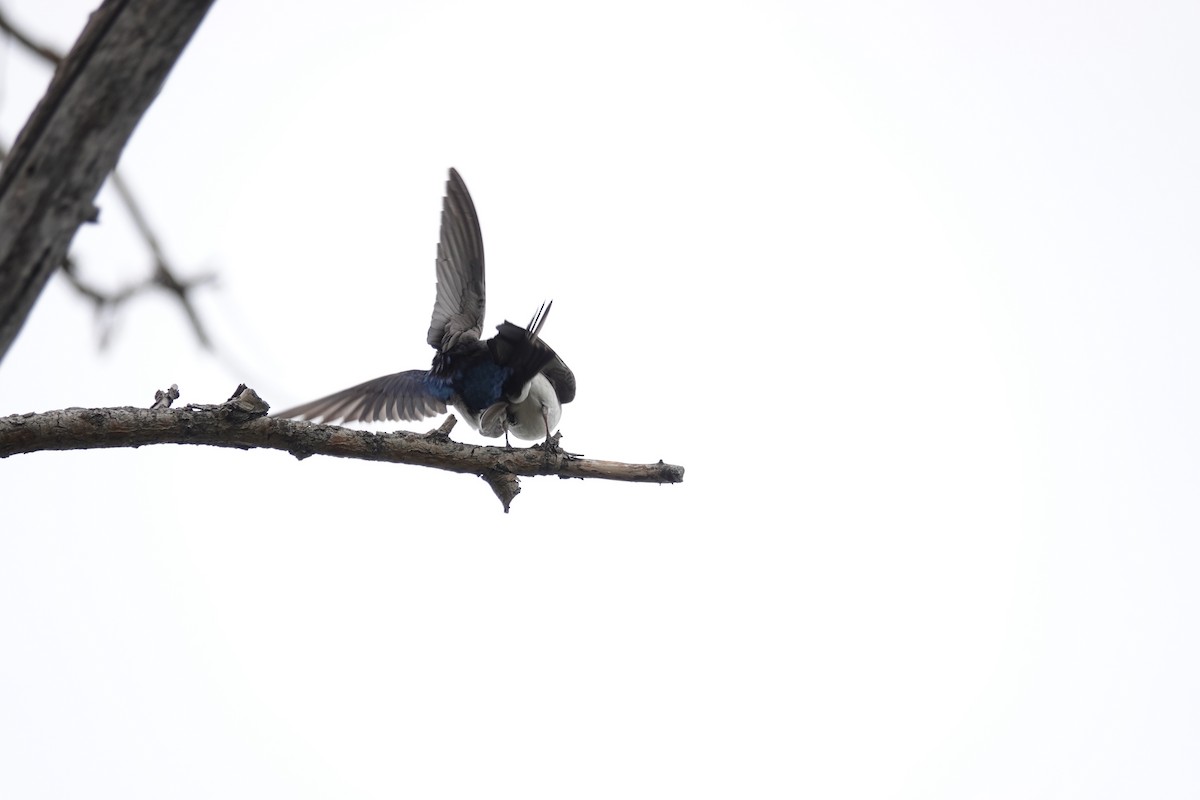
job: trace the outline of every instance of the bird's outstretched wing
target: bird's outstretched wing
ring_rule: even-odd
[[[453,394],[450,387],[424,370],[410,370],[377,378],[308,403],[278,413],[272,416],[287,418],[295,417],[328,423],[336,423],[343,420],[364,422],[394,420],[414,421],[445,412],[447,408],[446,402]]]
[[[459,343],[479,340],[485,312],[485,280],[483,243],[477,215],[470,195],[462,179],[455,169],[450,168],[444,199],[436,264],[437,291],[427,341],[440,352],[445,352]]]

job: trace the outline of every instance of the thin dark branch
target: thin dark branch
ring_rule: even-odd
[[[62,58],[54,49],[46,45],[36,42],[12,23],[2,8],[0,8],[0,30],[6,33],[29,51],[56,66],[61,62]]]
[[[164,288],[177,295],[202,345],[211,349],[209,341],[188,294],[194,288],[217,280],[216,273],[206,273],[189,279],[184,284],[178,284],[168,272],[158,270],[148,279],[132,283],[114,291],[102,291],[81,277],[77,262],[69,255],[62,264],[62,274],[76,291],[93,304],[100,333],[100,344],[102,348],[107,347],[111,333],[114,317],[124,304],[143,294]]]
[[[206,349],[212,349],[212,343],[191,300],[189,293],[192,289],[215,280],[215,275],[210,273],[186,280],[182,280],[176,277],[176,271],[169,264],[157,237],[154,233],[130,188],[120,173],[114,170],[110,177],[113,187],[125,205],[137,229],[149,248],[155,263],[155,270],[151,280],[154,284],[168,291],[178,299],[186,314],[201,345]]]
[[[242,449],[267,448],[286,451],[300,459],[320,455],[423,466],[480,476],[490,485],[507,509],[519,488],[518,477],[556,475],[562,478],[587,478],[646,483],[678,483],[683,480],[684,468],[668,464],[631,464],[582,458],[562,451],[555,443],[525,448],[484,447],[455,442],[445,432],[447,425],[425,434],[403,432],[381,433],[267,417],[268,406],[251,390],[241,385],[231,399],[222,404],[150,409],[132,408],[71,409],[0,417],[0,458],[37,451],[130,447],[158,444],[198,444]]]

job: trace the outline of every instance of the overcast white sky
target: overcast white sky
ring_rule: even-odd
[[[218,271],[220,286],[199,296],[219,354],[204,354],[169,300],[145,297],[122,313],[111,348],[99,353],[88,307],[56,278],[0,368],[0,415],[75,406],[150,405],[155,390],[177,382],[186,402],[219,402],[245,381],[279,409],[390,371],[427,366],[435,245],[446,167],[462,171],[481,216],[488,261],[489,327],[556,302],[544,334],[578,375],[579,395],[562,416],[563,446],[602,459],[682,463],[687,482],[669,487],[530,479],[507,517],[481,480],[415,468],[186,447],[19,456],[0,462],[0,796],[151,798],[491,797],[1190,798],[1200,793],[1198,347],[1200,339],[1200,6],[1191,2],[500,3],[218,1],[130,144],[121,165],[181,272]],[[92,280],[113,286],[142,277],[149,262],[113,195],[101,194],[102,222],[80,233],[74,250]],[[0,133],[11,142],[50,77],[11,43],[0,43]],[[4,0],[3,8],[38,37],[69,48],[92,4]]]

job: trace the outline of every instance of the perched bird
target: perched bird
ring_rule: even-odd
[[[549,439],[561,416],[562,404],[572,401],[576,388],[573,372],[539,336],[552,304],[543,304],[525,329],[506,320],[497,327],[497,334],[485,342],[480,340],[485,310],[485,278],[482,236],[474,204],[460,174],[451,167],[444,200],[436,264],[437,290],[427,341],[436,350],[430,370],[411,370],[383,376],[275,415],[328,422],[401,420],[414,421],[445,412],[451,404],[471,426],[488,438],[512,435],[524,440]]]

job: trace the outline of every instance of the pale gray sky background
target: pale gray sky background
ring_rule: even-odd
[[[151,798],[495,797],[1190,798],[1200,793],[1199,382],[1200,298],[1200,5],[1159,2],[337,3],[219,0],[127,149],[121,166],[182,272],[219,271],[220,287],[198,296],[220,356],[202,353],[173,303],[147,296],[122,313],[111,349],[99,354],[88,306],[55,278],[0,370],[0,415],[73,406],[149,405],[156,389],[178,382],[185,402],[219,402],[245,381],[279,409],[390,371],[427,366],[435,244],[446,168],[461,170],[481,215],[488,260],[489,327],[556,301],[544,334],[577,373],[580,394],[562,417],[563,446],[599,458],[684,464],[686,483],[667,487],[530,479],[507,517],[481,480],[417,468],[189,447],[16,456],[0,463],[0,796]],[[90,279],[112,286],[142,277],[149,261],[113,195],[101,195],[102,223],[81,232],[74,248]],[[11,43],[0,43],[0,132],[11,142],[50,77]],[[4,0],[11,17],[65,50],[80,31],[92,2]]]

